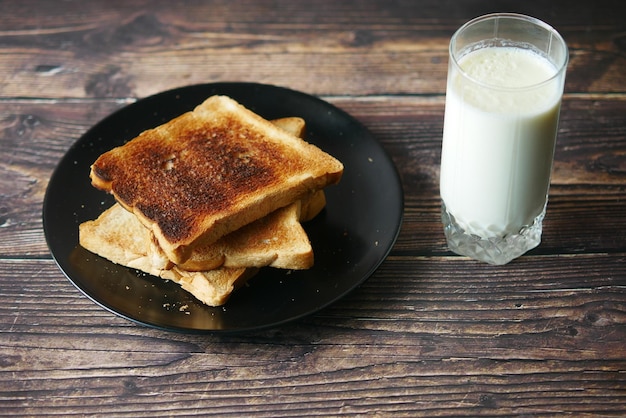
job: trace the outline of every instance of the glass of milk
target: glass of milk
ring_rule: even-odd
[[[449,248],[456,253],[492,264],[505,264],[539,245],[547,202],[561,100],[568,58],[568,49],[562,37],[546,23],[528,16],[500,13],[479,17],[463,25],[451,38],[443,136],[440,184],[444,230]]]

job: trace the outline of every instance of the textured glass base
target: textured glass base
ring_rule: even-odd
[[[545,215],[545,207],[542,212],[534,221],[532,225],[524,227],[518,233],[502,237],[498,237],[485,239],[476,235],[466,233],[455,221],[453,216],[446,211],[445,204],[442,204],[442,219],[444,226],[444,230],[448,245],[450,250],[460,255],[464,255],[474,259],[496,265],[503,265],[520,256],[532,249],[538,246],[541,240],[542,226],[542,222]]]

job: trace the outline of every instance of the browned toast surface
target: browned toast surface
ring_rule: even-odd
[[[181,263],[188,257],[193,246],[212,242],[245,225],[297,200],[312,190],[317,190],[339,181],[344,166],[336,159],[314,146],[279,128],[225,96],[212,96],[191,112],[186,113],[159,127],[146,131],[131,141],[100,156],[92,166],[90,177],[95,187],[111,192],[122,205],[137,215],[141,222],[152,230],[159,243],[170,259],[176,263]]]

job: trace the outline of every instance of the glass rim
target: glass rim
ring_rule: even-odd
[[[522,91],[535,89],[549,83],[558,78],[565,72],[569,61],[569,51],[565,40],[557,30],[545,22],[535,17],[517,13],[492,13],[473,18],[465,23],[455,31],[450,40],[448,50],[450,60],[463,77],[477,84],[493,90],[510,91]],[[495,85],[485,82],[476,79],[463,70],[456,55],[453,51],[453,47],[456,43],[456,40],[461,33],[471,26],[483,21],[499,19],[501,18],[519,21],[524,21],[539,27],[547,31],[559,43],[563,45],[564,53],[562,62],[554,66],[558,69],[552,76],[540,82],[526,86],[516,87],[506,87]],[[501,39],[493,37],[492,39]]]

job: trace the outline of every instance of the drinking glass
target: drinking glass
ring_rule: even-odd
[[[453,252],[495,265],[505,264],[539,245],[547,202],[561,101],[568,58],[568,49],[562,37],[549,25],[535,18],[518,14],[498,13],[475,18],[459,28],[450,41],[440,181],[444,230],[448,245]]]

